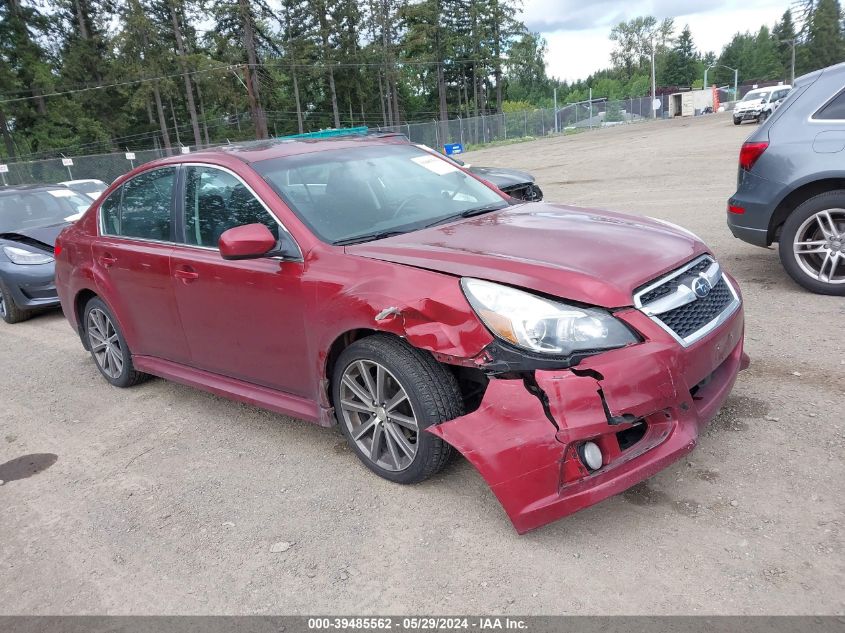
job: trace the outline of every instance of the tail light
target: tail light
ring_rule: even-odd
[[[58,239],[57,239],[54,246],[54,258],[58,258],[58,257],[61,253],[63,248],[61,244]]]
[[[741,168],[746,171],[750,171],[758,160],[769,146],[768,140],[763,142],[748,142],[744,143],[740,150],[739,163]]]

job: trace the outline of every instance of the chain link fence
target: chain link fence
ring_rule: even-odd
[[[379,130],[404,134],[412,142],[440,149],[446,144],[459,143],[467,149],[493,143],[541,137],[607,126],[639,122],[653,117],[651,96],[612,101],[596,99],[592,101],[565,105],[556,109],[538,109],[453,119],[440,122],[436,120],[375,128]],[[109,183],[138,165],[168,155],[163,149],[135,151],[133,160],[127,159],[125,152],[71,157],[72,164],[66,165],[61,157],[8,164],[6,173],[0,173],[0,184],[9,185],[36,183],[51,183],[81,179],[97,179]],[[662,105],[656,112],[658,119],[667,115],[668,95],[660,98]]]
[[[645,97],[614,101],[602,100],[565,105],[556,109],[538,109],[454,119],[442,122],[434,121],[413,123],[377,128],[381,130],[405,134],[411,142],[441,149],[445,144],[460,143],[466,149],[491,143],[540,137],[592,128],[642,121],[654,116],[651,110],[652,97]],[[668,95],[661,98],[661,108],[657,110],[657,118],[663,118],[668,108]]]
[[[139,165],[167,155],[163,150],[144,150],[135,152],[135,159],[128,160],[125,153],[102,154],[82,156],[75,156],[70,159],[55,158],[24,162],[8,163],[8,172],[0,174],[0,183],[8,185],[39,183],[54,183],[71,180],[88,179],[97,179],[109,183],[121,175]],[[69,159],[73,164],[63,164]]]

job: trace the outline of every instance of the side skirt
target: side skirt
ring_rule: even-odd
[[[133,363],[137,370],[234,400],[282,414],[320,424],[319,408],[316,402],[261,386],[154,357],[146,356],[133,356]]]

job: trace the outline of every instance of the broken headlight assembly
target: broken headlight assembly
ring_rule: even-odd
[[[504,285],[471,278],[462,278],[461,284],[468,301],[487,328],[498,338],[522,350],[536,354],[563,357],[617,348],[639,342],[635,334],[607,311],[596,308],[587,308],[549,299]]]

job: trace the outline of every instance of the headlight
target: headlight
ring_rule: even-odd
[[[529,351],[552,355],[565,356],[578,351],[609,349],[637,342],[635,335],[621,322],[604,310],[578,307],[540,297],[533,294],[498,284],[471,278],[463,278],[460,283],[471,305],[485,325],[497,336],[512,344]]]
[[[44,254],[10,246],[4,246],[2,250],[12,263],[23,265],[33,265],[50,263],[54,261],[54,257]]]

